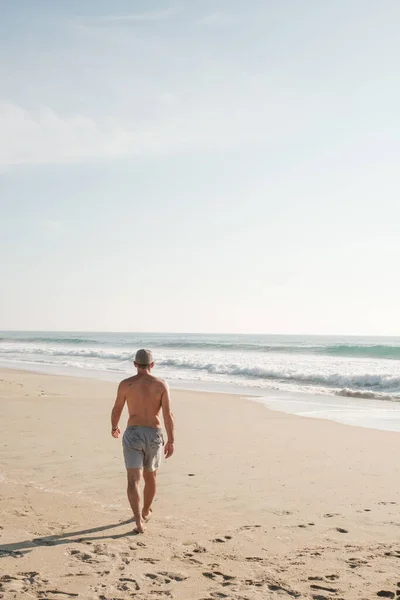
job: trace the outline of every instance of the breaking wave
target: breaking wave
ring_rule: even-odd
[[[163,366],[176,367],[174,368],[206,371],[212,374],[218,374],[234,376],[243,376],[247,378],[260,379],[291,382],[295,383],[334,388],[345,388],[349,387],[358,388],[366,388],[376,390],[400,390],[400,377],[384,375],[372,375],[368,374],[356,375],[346,375],[338,373],[332,374],[326,374],[318,372],[312,373],[299,372],[298,370],[288,370],[270,369],[262,367],[243,367],[237,364],[214,364],[212,363],[204,364],[194,361],[190,361],[169,359],[157,363]]]
[[[381,392],[376,392],[361,390],[354,390],[345,388],[335,392],[335,395],[345,397],[364,399],[387,400],[395,400],[400,401],[400,394],[389,395]]]
[[[184,336],[180,337],[162,336],[157,337],[146,334],[115,334],[111,336],[107,334],[91,336],[62,336],[58,335],[38,336],[8,336],[0,337],[0,342],[12,344],[24,343],[29,344],[36,344],[78,346],[101,346],[105,348],[114,346],[135,348],[141,345],[159,348],[185,350],[211,350],[270,353],[322,355],[340,357],[389,359],[390,360],[400,360],[400,339],[392,344],[330,343],[307,343],[295,341],[291,343],[261,343],[260,338],[250,341],[245,335],[246,341],[239,338],[224,340],[220,337]]]
[[[57,356],[64,357],[70,357],[93,358],[113,360],[123,361],[126,360],[133,360],[135,352],[130,351],[94,350],[86,348],[73,348],[69,349],[40,347],[31,346],[29,347],[17,347],[12,349],[12,354],[32,354],[53,357]],[[0,348],[0,354],[10,354],[10,348]]]

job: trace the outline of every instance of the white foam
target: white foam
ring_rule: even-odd
[[[354,398],[347,398],[336,396],[329,397],[320,395],[272,393],[260,398],[253,398],[271,409],[310,418],[331,420],[348,425],[396,432],[400,432],[400,405],[396,403],[390,403],[380,400],[365,400]]]

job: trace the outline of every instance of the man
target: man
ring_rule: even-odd
[[[112,436],[117,439],[121,434],[118,424],[126,401],[129,417],[127,428],[123,436],[123,449],[128,481],[128,497],[133,513],[136,524],[135,533],[145,533],[145,523],[149,520],[152,511],[151,507],[156,493],[156,474],[160,464],[164,442],[160,417],[161,409],[168,439],[164,449],[165,458],[169,458],[174,453],[174,424],[168,386],[166,382],[151,375],[151,370],[154,366],[152,351],[145,349],[137,350],[134,363],[137,370],[137,374],[119,383],[117,397],[111,414]],[[140,482],[143,474],[144,480],[143,509],[141,510]]]

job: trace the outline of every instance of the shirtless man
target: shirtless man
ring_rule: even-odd
[[[123,381],[119,384],[117,396],[111,415],[112,436],[117,439],[121,433],[118,424],[126,401],[129,417],[127,428],[123,436],[123,449],[128,481],[127,493],[136,524],[135,533],[145,533],[145,522],[149,520],[152,511],[151,506],[156,493],[156,474],[161,460],[164,441],[161,425],[160,415],[161,409],[168,439],[164,449],[165,458],[169,458],[174,453],[174,424],[170,401],[169,391],[167,383],[162,380],[151,375],[151,370],[154,365],[152,354],[150,350],[142,349],[137,351],[134,363],[138,374]],[[140,482],[143,474],[144,481],[143,508],[141,511]]]

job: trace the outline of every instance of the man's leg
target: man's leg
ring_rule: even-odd
[[[151,506],[155,497],[156,493],[156,475],[157,471],[149,472],[151,471],[144,470],[143,474],[145,483],[144,490],[144,498],[142,515],[145,520],[149,518],[151,510]]]
[[[142,469],[135,468],[133,469],[127,469],[128,486],[127,491],[129,501],[132,509],[136,524],[136,531],[139,533],[144,533],[144,527],[143,520],[141,514],[141,505],[140,484],[142,473]]]

